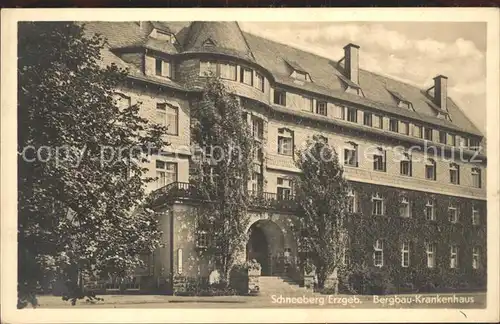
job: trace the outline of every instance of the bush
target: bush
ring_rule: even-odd
[[[236,294],[240,295],[244,295],[248,293],[248,269],[246,264],[237,264],[233,266],[230,272],[230,280],[229,287],[234,290]]]
[[[380,295],[395,293],[395,288],[393,284],[391,279],[390,274],[382,269],[370,267],[364,267],[353,270],[349,278],[349,285],[355,292],[359,294]]]

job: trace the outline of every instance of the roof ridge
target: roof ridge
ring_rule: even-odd
[[[312,55],[329,60],[337,64],[342,60],[336,60],[319,54],[304,50],[298,47],[276,41],[247,31],[243,31],[243,33],[253,35],[251,36],[257,37],[266,41],[273,42],[292,49],[301,51],[308,54]],[[362,68],[358,70],[374,75],[391,79],[391,80],[399,82],[418,89],[419,91],[425,89],[419,85],[408,80],[403,79],[390,75],[382,73],[378,73]]]

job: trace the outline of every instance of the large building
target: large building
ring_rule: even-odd
[[[200,256],[210,237],[196,226],[196,213],[199,203],[193,196],[189,181],[190,159],[192,154],[190,132],[190,111],[203,89],[207,72],[212,72],[221,78],[229,90],[240,98],[255,140],[262,148],[255,151],[255,166],[249,188],[252,193],[261,192],[265,199],[255,199],[250,211],[249,241],[243,258],[255,258],[261,263],[263,275],[283,275],[284,264],[295,270],[295,277],[300,281],[299,246],[290,225],[294,218],[293,179],[299,172],[294,163],[296,150],[312,135],[321,135],[339,154],[352,189],[350,193],[354,215],[349,261],[386,269],[398,286],[428,281],[452,287],[484,287],[486,262],[486,160],[483,136],[447,93],[447,76],[436,75],[432,89],[424,89],[361,69],[358,62],[363,49],[354,44],[345,44],[343,57],[335,61],[244,32],[236,22],[90,22],[85,25],[89,32],[97,32],[108,38],[108,47],[103,53],[103,64],[113,64],[130,69],[129,82],[116,92],[122,105],[141,103],[141,113],[153,121],[168,126],[169,154],[151,157],[148,174],[159,179],[147,189],[154,195],[166,245],[147,259],[150,267],[139,274],[141,287],[164,280],[170,286],[175,275],[190,277],[207,277],[214,265]]]

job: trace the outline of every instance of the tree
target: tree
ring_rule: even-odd
[[[216,266],[221,274],[221,278],[228,282],[229,274],[238,254],[244,248],[247,237],[246,229],[249,222],[249,217],[247,213],[248,203],[248,192],[247,188],[252,162],[252,143],[248,124],[243,117],[243,110],[235,96],[227,92],[223,84],[218,78],[212,76],[207,78],[207,83],[200,101],[192,112],[192,134],[193,140],[201,149],[203,157],[195,160],[191,181],[206,203],[202,207],[199,214],[198,224],[199,228],[207,231],[210,238],[210,245],[204,253],[214,257]]]
[[[141,165],[146,155],[167,145],[162,139],[165,128],[148,122],[139,115],[139,104],[118,108],[114,92],[126,82],[128,72],[113,65],[104,67],[100,64],[101,53],[106,41],[98,35],[86,36],[84,27],[70,22],[24,22],[19,24],[18,54],[18,257],[18,307],[25,307],[29,302],[35,306],[37,287],[59,280],[66,281],[69,290],[65,296],[74,302],[86,295],[82,290],[82,278],[89,276],[110,275],[127,276],[138,266],[143,265],[138,254],[151,252],[160,244],[160,234],[154,213],[140,206],[145,197],[144,185],[153,179],[144,177],[145,168]]]
[[[300,209],[298,232],[303,249],[307,252],[305,263],[311,262],[315,266],[319,287],[323,287],[328,276],[342,267],[348,238],[347,233],[346,217],[348,213],[348,184],[343,175],[343,169],[339,162],[337,153],[319,136],[315,136],[307,141],[306,149],[300,150],[296,164],[303,172],[297,177],[296,196]]]

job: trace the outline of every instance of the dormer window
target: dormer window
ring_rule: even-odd
[[[159,57],[154,57],[147,55],[145,61],[145,73],[148,75],[153,75],[164,78],[171,78],[171,65],[169,61]]]
[[[206,39],[203,43],[203,47],[214,47],[216,45],[214,41],[210,38]]]
[[[311,81],[311,79],[308,73],[301,72],[299,71],[295,71],[295,77],[297,80],[306,81]]]
[[[149,36],[156,39],[166,41],[171,43],[172,44],[176,44],[176,39],[173,33],[172,33],[168,31],[155,28],[154,28],[150,34]]]
[[[412,103],[409,101],[399,93],[393,90],[388,90],[388,92],[392,95],[395,100],[398,107],[407,109],[412,110],[414,110],[413,107]]]
[[[312,82],[312,80],[309,73],[302,67],[296,62],[287,60],[285,60],[285,61],[289,67],[291,72],[290,76],[298,81],[301,81]]]
[[[364,95],[359,85],[350,80],[344,76],[342,75],[337,75],[337,77],[341,80],[344,85],[344,88],[345,92],[352,93],[364,96]]]

